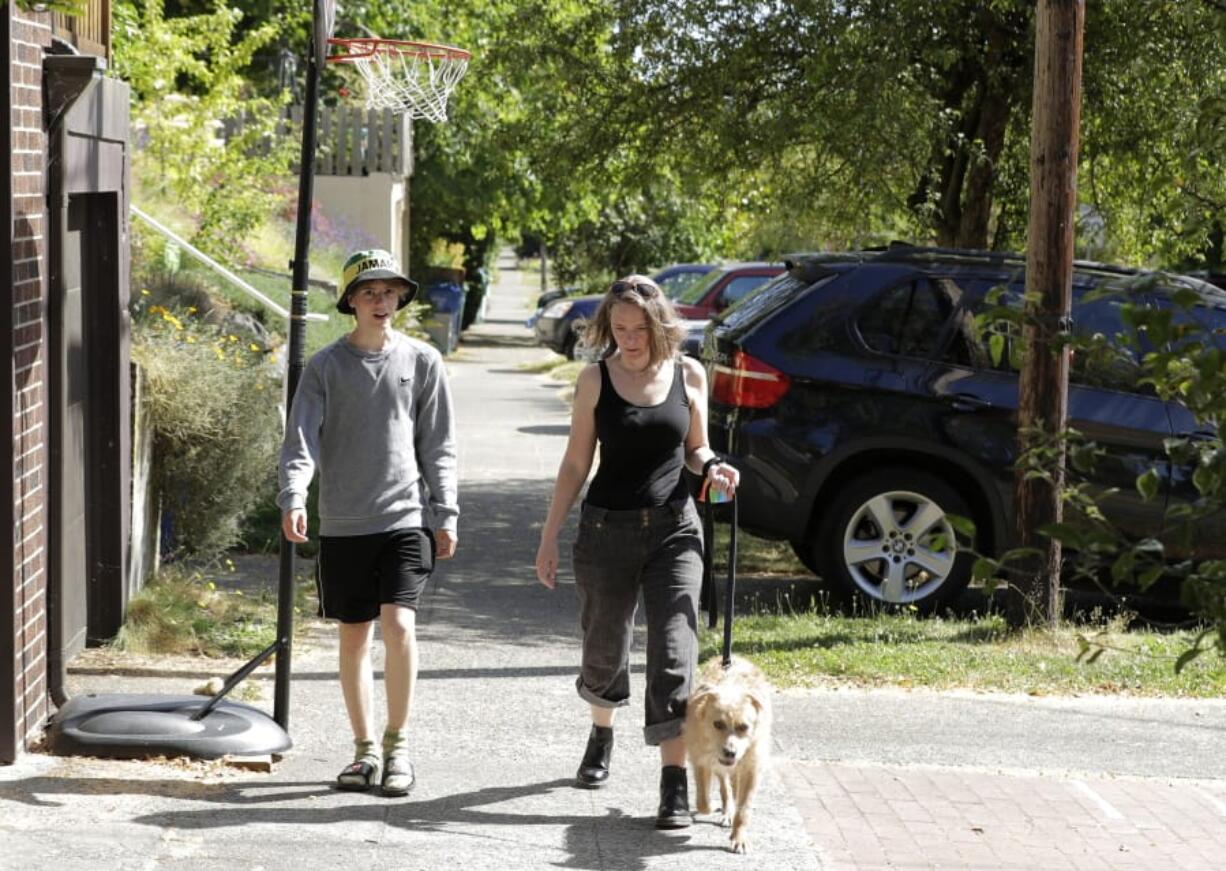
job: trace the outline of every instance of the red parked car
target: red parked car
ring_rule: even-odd
[[[784,263],[754,262],[724,264],[716,267],[688,287],[673,299],[674,307],[682,318],[693,320],[707,319],[743,297],[769,280],[785,271]]]

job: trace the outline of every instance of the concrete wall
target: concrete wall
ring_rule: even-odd
[[[407,186],[404,177],[383,173],[374,173],[364,176],[316,175],[314,183],[315,204],[325,218],[320,235],[326,233],[339,240],[350,250],[366,247],[379,247],[390,251],[407,268]]]

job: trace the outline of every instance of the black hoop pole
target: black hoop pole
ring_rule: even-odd
[[[318,46],[323,0],[314,0],[312,48],[308,55],[302,126],[302,140],[294,258],[291,264],[292,276],[285,411],[288,421],[294,395],[305,364],[305,340],[309,259],[315,154],[317,147],[317,108],[321,58],[327,47]],[[294,545],[282,533],[280,548],[280,568],[278,592],[277,642],[278,648],[275,668],[274,721],[288,732],[295,585],[294,578]]]

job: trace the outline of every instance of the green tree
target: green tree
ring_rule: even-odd
[[[608,75],[583,93],[577,138],[593,164],[629,138],[638,160],[669,159],[700,185],[718,177],[740,190],[755,221],[780,223],[778,212],[815,225],[817,243],[853,244],[899,233],[952,246],[1024,248],[1033,28],[1032,0],[796,0],[788,4],[710,0],[618,0],[617,31],[610,37]],[[1084,199],[1105,223],[1106,240],[1097,253],[1135,260],[1169,259],[1206,249],[1226,174],[1214,156],[1220,149],[1226,64],[1219,49],[1224,17],[1221,3],[1150,0],[1097,0],[1087,12],[1083,149]]]
[[[132,86],[133,120],[143,144],[136,152],[135,171],[144,182],[173,197],[199,218],[193,242],[211,253],[224,257],[272,212],[283,197],[294,151],[294,137],[285,134],[281,114],[287,96],[264,97],[256,94],[245,76],[255,52],[276,37],[279,24],[268,20],[235,37],[243,13],[215,0],[209,13],[167,19],[162,0],[121,0],[114,8],[115,71]],[[223,136],[228,122],[242,122]]]
[[[412,259],[421,263],[435,237],[463,241],[471,249],[489,253],[496,238],[528,231],[544,238],[552,252],[562,252],[563,276],[567,281],[635,267],[642,268],[712,250],[728,230],[705,186],[695,186],[672,172],[667,162],[632,159],[637,145],[631,141],[604,150],[582,138],[591,90],[605,87],[619,61],[607,51],[616,23],[613,6],[566,0],[477,0],[458,6],[428,0],[411,3],[350,3],[343,7],[337,34],[357,37],[363,28],[387,37],[449,42],[474,52],[467,77],[454,94],[447,124],[415,123],[415,173],[413,179]],[[629,237],[648,232],[655,242]]]
[[[462,4],[366,0],[341,5],[337,34],[355,37],[367,29],[384,36],[450,42],[475,53],[446,125],[417,124],[413,230],[415,259],[439,236],[479,245],[522,229],[543,236],[553,253],[580,246],[573,261],[616,271],[625,246],[618,235],[642,226],[617,216],[640,214],[670,220],[675,211],[656,202],[687,203],[701,250],[747,256],[804,248],[858,246],[902,237],[963,247],[1025,248],[1034,0],[742,0],[612,0],[596,4],[567,0],[471,0]],[[1090,0],[1087,16],[1081,179],[1085,216],[1105,229],[1089,251],[1098,258],[1165,263],[1220,259],[1220,215],[1226,174],[1216,156],[1223,145],[1226,63],[1218,47],[1226,28],[1222,4],[1211,0]]]

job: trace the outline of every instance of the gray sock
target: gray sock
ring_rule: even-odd
[[[379,757],[376,751],[375,742],[369,739],[354,741],[355,750],[354,761],[365,761],[377,766],[379,762]]]
[[[385,759],[394,756],[407,756],[408,744],[407,730],[401,730],[397,731],[389,730],[385,730],[382,741],[383,754]]]

